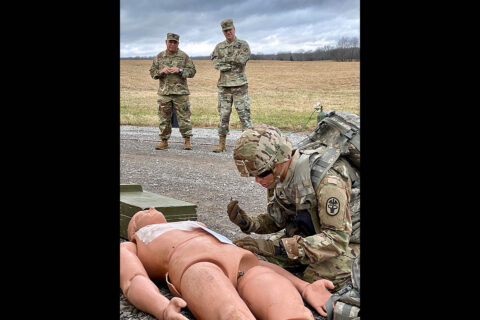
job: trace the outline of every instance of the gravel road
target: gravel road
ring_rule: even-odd
[[[159,143],[158,128],[150,127],[121,126],[120,166],[121,170],[120,180],[122,184],[141,184],[144,190],[192,203],[197,205],[198,220],[203,222],[211,229],[224,235],[233,240],[244,235],[237,226],[231,223],[226,213],[226,207],[232,197],[238,199],[241,207],[248,213],[254,215],[265,212],[266,203],[265,189],[254,181],[253,177],[241,177],[236,168],[233,159],[233,147],[236,140],[241,135],[241,130],[231,130],[227,138],[227,151],[220,153],[215,153],[211,151],[218,142],[218,135],[216,129],[208,129],[194,128],[192,140],[193,150],[183,150],[183,140],[177,128],[173,129],[172,136],[169,141],[169,148],[165,150],[154,150],[155,146]],[[293,143],[298,142],[306,136],[301,134],[287,134]]]
[[[197,205],[197,211],[198,221],[202,221],[211,229],[233,240],[238,239],[245,236],[236,225],[230,222],[226,213],[226,207],[232,197],[239,200],[239,204],[249,215],[256,215],[264,212],[266,205],[265,189],[255,182],[253,177],[246,178],[240,176],[235,166],[232,154],[235,141],[241,134],[241,130],[231,130],[226,140],[227,150],[221,153],[215,153],[211,151],[218,142],[217,129],[193,128],[192,150],[183,150],[183,139],[180,134],[178,128],[173,128],[168,150],[155,150],[155,146],[160,143],[158,127],[120,126],[120,184],[141,184],[144,190],[192,203]],[[136,309],[128,302],[120,291],[120,319],[153,319],[155,318]],[[303,139],[309,133],[286,133],[292,143],[296,143]],[[168,289],[159,284],[162,293],[169,295]],[[184,315],[190,319],[195,319],[186,308]],[[316,319],[322,319],[318,314],[314,313]]]

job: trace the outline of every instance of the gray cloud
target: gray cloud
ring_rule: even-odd
[[[341,37],[360,37],[360,17],[359,0],[248,0],[244,1],[218,0],[201,1],[189,0],[120,0],[120,41],[121,57],[144,56],[152,56],[165,49],[165,39],[168,32],[180,34],[180,48],[191,56],[202,56],[209,55],[217,43],[224,40],[219,21],[229,18],[233,18],[237,37],[249,42],[252,53],[275,53],[285,51],[295,52],[312,50],[327,45],[334,46]]]

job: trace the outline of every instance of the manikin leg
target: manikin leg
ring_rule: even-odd
[[[238,285],[238,291],[243,300],[244,300],[257,319],[264,320],[314,320],[313,315],[309,309],[305,307],[302,298],[297,290],[291,282],[271,269],[263,266],[255,266],[247,271],[239,280]]]
[[[170,301],[161,294],[156,286],[150,279],[146,271],[137,256],[136,245],[131,242],[125,242],[120,244],[120,286],[126,298],[138,309],[151,314],[158,319],[168,319],[189,320],[179,313],[181,307],[185,307],[186,303],[182,299],[175,297]]]
[[[328,280],[318,280],[312,283],[311,284],[297,277],[279,266],[266,261],[259,260],[260,265],[268,268],[272,270],[286,278],[292,283],[304,299],[321,315],[327,317],[325,304],[332,294],[326,288],[333,289],[335,284]]]
[[[184,273],[181,280],[180,290],[182,297],[188,304],[189,309],[198,320],[255,320],[255,318],[248,308],[244,301],[240,297],[232,284],[221,269],[217,265],[207,262],[199,262],[189,267]]]

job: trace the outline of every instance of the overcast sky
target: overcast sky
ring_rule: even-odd
[[[252,53],[302,52],[327,46],[335,46],[341,37],[357,37],[360,41],[360,0],[209,0],[120,0],[120,57],[153,56],[166,49],[165,45],[166,33],[171,32],[181,35],[179,48],[191,56],[209,56],[216,44],[225,40],[220,25],[221,20],[233,18],[237,38],[248,41]]]

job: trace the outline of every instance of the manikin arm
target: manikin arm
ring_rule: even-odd
[[[120,286],[126,298],[138,309],[151,314],[160,320],[189,320],[180,313],[180,309],[186,306],[186,302],[182,298],[175,297],[169,300],[161,294],[157,287],[150,279],[143,265],[137,255],[136,247],[135,243],[129,242],[124,242],[120,244]]]
[[[295,287],[301,295],[303,299],[307,301],[319,314],[325,317],[327,316],[326,309],[325,305],[332,294],[326,288],[333,289],[335,284],[328,280],[318,280],[312,283],[311,284],[297,277],[291,273],[279,266],[265,261],[259,260],[260,265],[267,267],[273,270],[277,273],[283,276],[289,280]]]

